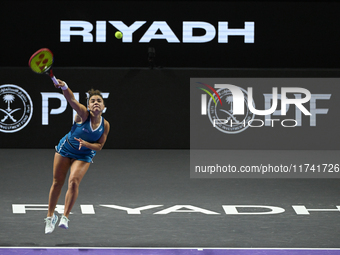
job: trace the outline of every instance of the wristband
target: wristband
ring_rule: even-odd
[[[60,88],[63,90],[67,90],[68,88],[68,86],[64,81],[65,85]]]

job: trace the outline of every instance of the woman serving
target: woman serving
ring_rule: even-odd
[[[54,157],[53,172],[53,181],[49,195],[49,203],[45,229],[45,234],[53,233],[58,217],[54,212],[57,203],[69,169],[70,173],[68,181],[68,189],[65,198],[65,203],[64,212],[59,223],[59,227],[67,229],[69,220],[68,217],[77,198],[79,190],[79,185],[81,181],[88,169],[96,152],[102,149],[106,141],[110,127],[109,122],[102,117],[102,113],[105,107],[103,98],[100,91],[91,89],[89,92],[88,103],[88,109],[76,100],[71,90],[64,81],[58,80],[58,84],[54,87],[61,88],[65,97],[70,105],[77,113],[71,131],[62,138],[56,148],[56,152]]]

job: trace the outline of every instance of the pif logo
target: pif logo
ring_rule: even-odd
[[[18,131],[24,128],[28,124],[31,119],[33,112],[33,105],[30,97],[28,93],[20,87],[16,85],[7,84],[0,86],[0,132],[9,133],[13,133]]]
[[[274,127],[275,121],[280,121],[282,127],[292,127],[301,126],[301,113],[311,118],[310,125],[314,127],[316,122],[315,117],[316,114],[327,114],[328,109],[316,109],[315,103],[316,99],[329,99],[331,95],[327,95],[320,94],[312,95],[309,90],[299,87],[282,87],[279,95],[277,87],[272,87],[272,94],[263,94],[265,101],[265,110],[256,109],[253,97],[253,88],[248,86],[247,90],[232,84],[215,84],[214,88],[208,84],[197,82],[207,88],[199,88],[207,93],[201,95],[201,115],[208,115],[213,127],[222,132],[232,134],[239,133],[250,127],[256,127],[269,126]],[[295,106],[296,112],[296,119],[286,119],[282,120],[269,118],[272,114],[285,116],[290,106]],[[304,104],[310,102],[310,112],[305,108]],[[255,118],[255,115],[264,116],[265,120]],[[279,100],[281,100],[281,111],[277,110]],[[287,98],[288,93],[295,98]],[[207,102],[207,95],[211,96],[209,102]],[[211,93],[206,89],[209,89],[213,92]]]

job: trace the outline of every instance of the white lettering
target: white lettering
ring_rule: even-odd
[[[126,25],[121,21],[109,21],[109,23],[119,30],[123,34],[122,41],[122,42],[127,43],[132,43],[133,39],[132,34],[137,30],[143,25],[147,22],[145,21],[135,21],[132,25],[128,26]]]
[[[309,211],[320,211],[318,212],[327,211],[336,211],[340,212],[340,206],[335,206],[338,208],[336,209],[308,209],[303,205],[294,205],[292,206],[296,213],[296,214],[301,215],[308,215],[310,214]]]
[[[223,124],[227,124],[228,120],[226,119],[214,119],[213,122],[213,127],[216,127],[216,123],[218,125]]]
[[[80,205],[81,210],[82,214],[95,214],[95,211],[93,205]]]
[[[148,43],[153,39],[164,39],[168,41],[166,42],[173,43],[178,43],[180,42],[174,33],[165,21],[160,21],[156,22],[155,20],[140,40],[139,42],[142,43]],[[161,32],[161,34],[157,34],[157,30]]]
[[[281,125],[284,127],[294,127],[298,125],[296,124],[298,124],[296,120],[292,119],[285,119],[281,121]],[[289,121],[294,122],[294,124],[292,125],[285,125],[284,123]]]
[[[295,104],[295,106],[301,110],[305,115],[311,115],[311,113],[301,104],[308,102],[311,98],[311,94],[307,89],[294,87],[295,88],[283,87],[281,90],[282,97],[281,98],[281,115],[286,115],[286,110],[285,112],[286,106],[286,105],[291,104]],[[288,93],[293,93],[295,92],[302,93],[306,95],[306,97],[304,98],[298,99],[300,98],[291,99],[287,98],[286,95]]]
[[[202,94],[201,97],[201,115],[206,115],[207,113],[207,96],[206,94]]]
[[[257,205],[221,205],[226,215],[267,215],[284,213],[286,209],[279,207],[275,206]],[[202,213],[208,215],[219,215],[220,213],[205,209],[196,206],[188,205],[175,205],[152,214],[159,215],[164,215],[175,212],[184,213]],[[12,210],[13,214],[25,214],[29,211],[48,211],[48,204],[12,204]],[[335,208],[329,209],[308,209],[303,205],[292,205],[293,209],[297,215],[310,215],[310,212],[340,212],[340,206],[336,204]],[[163,206],[164,205],[149,205],[143,206],[136,208],[132,208],[115,205],[99,205],[103,207],[111,208],[120,210],[125,211],[129,214],[141,214],[141,210],[146,210]],[[86,205],[80,205],[81,213],[91,215],[95,214],[94,206],[91,204]],[[64,205],[56,205],[55,211],[60,214],[64,214]]]
[[[70,42],[71,40],[71,36],[82,36],[83,38],[83,42],[93,42],[93,37],[91,33],[93,26],[90,22],[84,21],[61,21],[60,24],[60,42]],[[72,30],[72,28],[77,28],[77,30]],[[79,30],[80,27],[83,30]]]
[[[272,113],[276,110],[277,106],[277,87],[273,87],[272,92],[272,99],[273,103],[271,108],[266,110],[259,110],[255,109],[252,102],[253,102],[253,92],[252,87],[249,87],[248,90],[248,107],[251,112],[257,115],[267,115]]]
[[[209,23],[205,22],[198,22],[194,21],[190,22],[186,21],[184,22],[183,23],[183,43],[205,43],[210,41],[214,39],[216,32],[215,27]],[[193,30],[195,29],[201,29],[205,30],[205,34],[201,36],[194,36],[193,34]]]
[[[141,211],[144,210],[150,209],[162,206],[163,205],[149,205],[136,208],[131,208],[115,205],[101,205],[99,206],[110,208],[121,210],[123,210],[127,212],[127,214],[141,214]]]
[[[285,212],[286,211],[282,208],[273,206],[251,205],[222,205],[222,206],[224,210],[227,215],[256,215],[273,214],[277,214]],[[256,212],[238,212],[237,208],[248,208],[255,209],[253,208],[259,209],[259,208],[268,210],[270,211]]]
[[[26,214],[26,211],[40,211],[42,210],[47,211],[48,209],[48,205],[46,204],[12,204],[12,210],[14,214]],[[56,205],[55,212],[56,210],[59,214],[63,214],[64,212],[64,205]]]
[[[168,214],[174,212],[186,212],[190,213],[197,212],[205,214],[212,215],[221,214],[212,211],[200,208],[195,206],[189,205],[176,205],[171,207],[160,211],[153,214]],[[182,210],[182,208],[186,208],[188,210]]]
[[[63,95],[64,94],[52,92],[41,92],[42,98],[42,125],[48,125],[49,123],[49,114],[55,114],[59,114],[65,111],[67,106],[67,101]],[[50,113],[49,112],[49,99],[52,98],[60,100],[60,107],[56,109],[51,109]]]
[[[218,22],[218,31],[219,29],[218,42],[221,43],[228,43],[228,37],[231,36],[244,36],[244,43],[254,43],[255,26],[255,22],[244,22],[244,29],[232,29],[228,28],[228,22]]]
[[[106,42],[106,21],[97,21],[96,24],[96,42]]]
[[[71,42],[71,36],[80,36],[83,38],[83,42],[93,42],[93,26],[95,26],[96,42],[106,42],[106,21],[98,21],[94,24],[88,21],[60,20],[60,42]],[[213,40],[216,35],[216,30],[215,26],[207,22],[199,21],[183,21],[182,26],[182,37],[183,43],[205,43]],[[244,36],[244,43],[254,43],[255,33],[255,22],[244,22],[244,28],[228,28],[228,22],[222,21],[218,23],[218,43],[228,43],[229,36]],[[180,43],[180,41],[175,34],[166,21],[154,21],[139,41],[141,43],[148,43],[154,39],[162,39],[167,40],[168,43]],[[146,23],[146,21],[135,21],[132,25],[128,26],[121,21],[108,21],[110,24],[123,33],[122,42],[125,43],[133,43],[133,33]],[[198,36],[194,36],[193,33],[194,29],[204,29],[206,34]]]
[[[248,126],[251,127],[262,127],[264,125],[264,121],[263,121],[260,119],[254,119],[249,121],[248,122]],[[253,125],[251,125],[255,122],[260,122],[261,124],[257,126]]]
[[[238,87],[234,85],[228,84],[215,84],[215,88],[218,88],[229,89],[232,94],[233,98],[233,115],[243,115],[244,113],[244,95],[241,89]]]

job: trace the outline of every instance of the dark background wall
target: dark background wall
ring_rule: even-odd
[[[106,101],[107,111],[103,116],[111,122],[111,132],[105,148],[189,148],[190,144],[189,128],[190,124],[190,95],[189,90],[191,77],[338,77],[339,35],[337,29],[339,25],[338,12],[340,3],[329,1],[281,1],[79,1],[42,1],[4,1],[0,12],[1,30],[0,37],[2,49],[0,53],[0,85],[15,84],[23,88],[32,98],[34,109],[32,119],[26,127],[18,132],[8,133],[0,132],[0,148],[52,148],[69,129],[72,123],[72,109],[68,106],[64,113],[49,116],[49,125],[42,125],[42,92],[61,93],[55,89],[47,76],[39,76],[30,71],[27,65],[30,55],[39,48],[48,47],[55,53],[55,75],[67,82],[72,90],[79,93],[81,103],[86,103],[85,92],[92,87],[111,93]],[[216,37],[207,43],[182,43],[183,21],[199,21],[211,24],[216,30]],[[80,36],[72,36],[69,43],[60,41],[60,20],[81,20],[93,24],[93,42],[84,42]],[[228,21],[230,28],[243,28],[245,21],[255,21],[255,43],[245,43],[242,36],[229,37],[228,43],[218,43],[218,24],[222,21]],[[169,43],[165,40],[154,39],[147,43],[138,42],[154,21],[165,21],[179,40],[179,43]],[[130,44],[114,38],[115,29],[108,21],[121,21],[129,26],[136,21],[147,21],[144,25],[133,34],[133,40]],[[96,21],[103,21],[106,26],[106,42],[96,42]],[[151,70],[147,52],[151,46],[156,50],[155,66]],[[49,105],[51,109],[60,107],[59,100],[51,100]],[[194,36],[204,36],[205,30],[195,29]],[[324,146],[319,148],[328,149]]]

